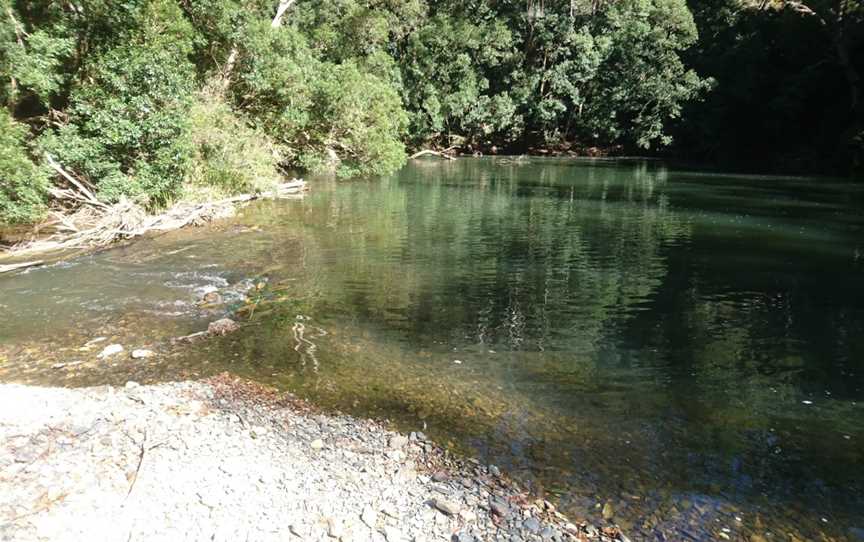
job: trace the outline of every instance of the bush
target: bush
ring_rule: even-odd
[[[191,110],[191,136],[194,152],[187,183],[184,187],[184,198],[196,200],[225,197],[233,194],[262,192],[273,189],[280,179],[278,165],[280,158],[280,150],[266,135],[248,125],[234,113],[228,105],[216,93],[200,93]]]
[[[61,162],[96,185],[100,199],[111,202],[123,196],[131,197],[151,207],[163,206],[176,194],[186,173],[190,156],[188,109],[191,104],[194,76],[192,66],[164,48],[136,44],[112,49],[95,62],[93,77],[73,93],[68,125],[42,139],[41,144]]]
[[[251,28],[238,68],[238,78],[232,90],[237,104],[255,117],[260,127],[286,147],[287,159],[294,165],[318,171],[334,167],[342,176],[389,173],[401,166],[405,158],[404,147],[401,142],[408,120],[397,91],[382,79],[362,70],[352,62],[337,64],[316,60],[303,35],[291,28],[272,29],[268,24]]]
[[[15,122],[6,109],[0,109],[0,224],[10,224],[34,222],[41,218],[45,211],[45,199],[48,183],[48,177],[45,171],[35,165],[29,158],[25,141],[27,130],[25,126]]]
[[[99,198],[112,203],[124,195],[152,208],[162,207],[177,195],[187,172],[192,151],[188,114],[195,86],[195,68],[188,58],[192,50],[193,31],[184,20],[178,7],[168,2],[148,2],[140,15],[144,27],[133,32],[119,45],[95,51],[82,69],[86,76],[71,92],[68,114],[69,123],[54,133],[45,134],[39,143],[63,164],[96,185]]]

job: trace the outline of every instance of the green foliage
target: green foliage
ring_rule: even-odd
[[[273,180],[277,165],[334,171],[343,176],[387,174],[404,164],[406,143],[414,147],[457,145],[463,151],[521,152],[538,146],[613,147],[636,153],[670,147],[689,156],[804,168],[808,163],[847,171],[863,163],[864,97],[861,49],[864,44],[864,10],[853,0],[752,1],[725,0],[637,0],[552,2],[464,0],[297,0],[283,16],[280,28],[271,27],[277,0],[79,0],[73,4],[46,0],[0,0],[0,103],[18,122],[16,141],[35,141],[71,171],[91,181],[106,202],[129,196],[156,208],[185,193],[253,191]],[[42,195],[18,181],[6,184],[5,201],[36,202]],[[20,143],[9,147],[24,157],[26,148]]]
[[[585,112],[590,120],[589,125],[602,140],[619,140],[632,141],[639,147],[647,149],[655,144],[668,145],[672,141],[666,130],[666,123],[680,115],[683,104],[696,98],[707,85],[693,71],[686,68],[678,55],[697,40],[697,30],[691,14],[683,0],[622,0],[612,4],[598,24],[602,30],[599,34],[608,39],[611,47],[607,58],[591,83],[590,95]]]
[[[13,120],[6,109],[0,108],[0,224],[9,224],[33,222],[41,218],[45,211],[45,200],[48,183],[48,178],[45,172],[31,161],[28,155],[26,143],[27,128]]]
[[[416,140],[449,143],[452,136],[482,140],[494,134],[518,129],[520,121],[516,114],[516,106],[507,92],[494,92],[487,74],[510,60],[515,43],[509,30],[501,21],[481,22],[439,14],[432,18],[424,27],[409,38],[403,58],[403,71],[405,82],[405,99],[411,118],[411,134]]]
[[[68,123],[54,133],[48,132],[39,143],[62,163],[97,186],[99,197],[110,203],[123,196],[132,197],[151,207],[163,206],[177,194],[187,170],[191,153],[188,112],[194,89],[194,67],[185,56],[191,49],[188,29],[172,20],[176,13],[162,11],[167,5],[155,4],[150,11],[152,17],[140,35],[126,43],[109,49],[92,59],[86,67],[90,77],[71,92]]]
[[[292,28],[273,28],[263,24],[252,29],[243,41],[244,47],[237,68],[237,81],[233,88],[235,100],[239,106],[252,114],[261,128],[286,147],[288,159],[294,164],[314,170],[321,170],[333,167],[342,175],[377,174],[392,171],[404,161],[404,148],[400,140],[407,121],[398,94],[384,81],[372,74],[363,72],[353,63],[335,64],[317,59],[301,34]]]
[[[249,127],[216,93],[200,93],[191,109],[191,137],[194,153],[187,183],[184,189],[184,198],[198,200],[222,197],[240,193],[255,193],[273,189],[280,177],[278,166],[280,159],[280,150],[265,134]]]

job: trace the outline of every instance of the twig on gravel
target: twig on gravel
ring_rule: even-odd
[[[139,453],[139,457],[137,465],[130,482],[130,486],[126,498],[128,499],[137,481],[144,459],[146,452],[157,448],[166,444],[166,442],[164,441],[149,447],[145,447],[147,440],[147,432],[145,429],[142,441],[138,445],[140,450]],[[126,434],[134,443],[135,440],[132,436],[127,433]]]

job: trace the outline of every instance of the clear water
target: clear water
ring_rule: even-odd
[[[187,377],[228,370],[288,389],[329,407],[391,419],[405,429],[423,429],[445,443],[500,465],[536,492],[556,500],[569,514],[601,523],[604,503],[633,540],[752,540],[860,540],[864,533],[864,188],[824,179],[749,177],[671,170],[659,163],[541,159],[464,159],[453,162],[419,161],[389,179],[343,183],[317,179],[305,201],[256,203],[235,219],[208,228],[175,233],[60,265],[0,278],[0,379],[71,385]],[[170,347],[166,338],[196,331],[226,312],[247,324],[238,334],[192,346]],[[94,360],[98,347],[81,351],[82,344],[99,335],[132,348],[147,345],[161,351],[156,361]],[[199,307],[195,300],[214,287],[228,299],[225,307]],[[73,368],[55,366],[80,360]]]

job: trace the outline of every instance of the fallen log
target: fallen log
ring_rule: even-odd
[[[17,270],[43,265],[44,262],[41,260],[36,260],[38,261],[25,262],[13,264],[0,265],[0,274]]]
[[[456,158],[452,156],[439,151],[434,150],[430,149],[426,149],[417,152],[409,157],[409,159],[415,159],[427,155],[432,155],[440,157],[449,160],[455,160]]]

